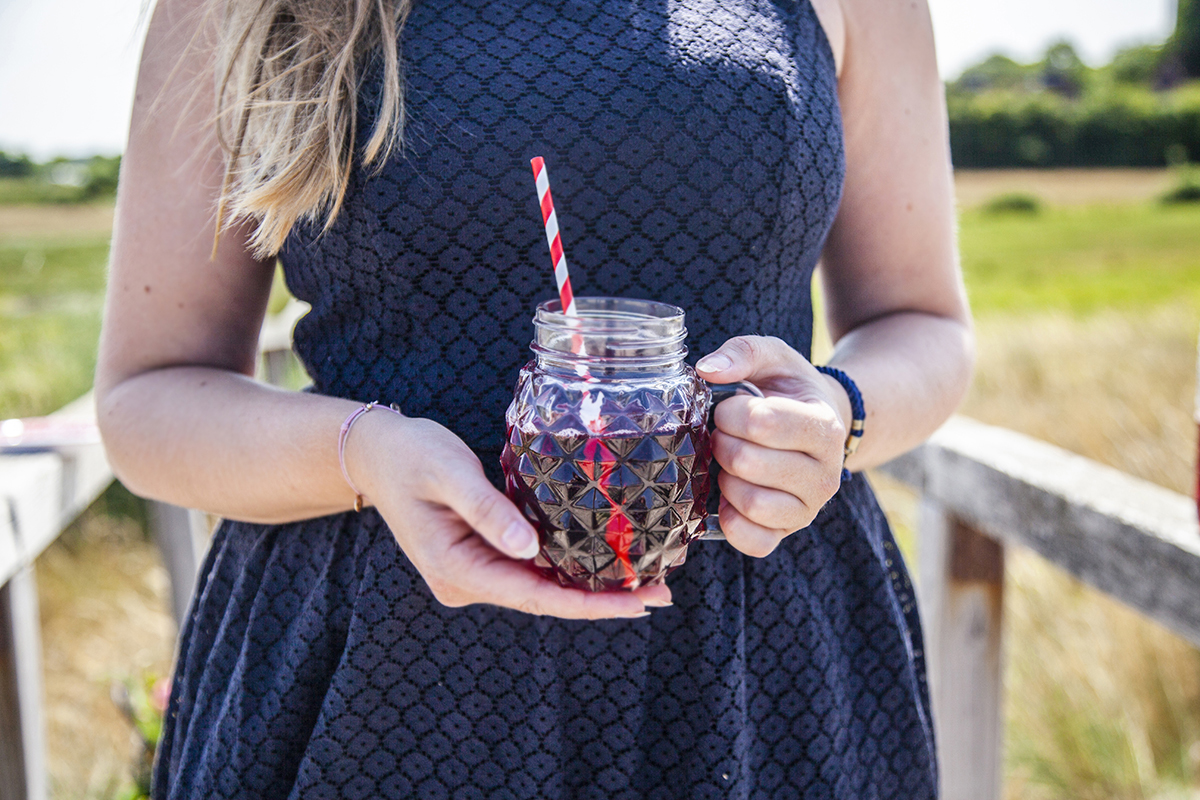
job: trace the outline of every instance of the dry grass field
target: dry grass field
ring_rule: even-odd
[[[1012,800],[1092,800],[1199,797],[1185,792],[1200,788],[1200,654],[1184,640],[1085,586],[1032,554],[1012,547],[1007,554],[1005,600],[1006,797]],[[1191,414],[1195,383],[1196,342],[1200,312],[1180,303],[1143,311],[1107,311],[1081,318],[1059,312],[978,319],[979,358],[975,381],[962,413],[983,421],[1015,429],[1181,492],[1193,492],[1196,427]],[[877,475],[881,499],[905,541],[912,543],[916,500],[903,488]]]
[[[1197,426],[1193,418],[1200,309],[1196,271],[1200,266],[1200,214],[1162,209],[1153,202],[1171,183],[1166,172],[1140,171],[983,172],[958,175],[964,273],[976,306],[978,361],[975,379],[962,413],[983,421],[1015,429],[1188,495],[1195,491]],[[1006,797],[1015,800],[1200,798],[1200,654],[1189,643],[1085,586],[1030,553],[1013,548],[1006,561],[1005,630]],[[1049,207],[1036,217],[995,220],[970,211],[995,196],[1015,192],[1035,195]],[[881,496],[892,518],[909,538],[915,515],[914,499],[903,489],[880,479]]]
[[[1181,639],[1065,575],[1032,554],[1018,552],[1008,561],[1005,612],[1007,616],[1006,701],[1009,798],[1149,798],[1200,786],[1200,653]],[[1192,418],[1199,309],[1189,304],[1169,304],[1138,311],[1105,311],[1082,318],[1056,314],[979,321],[979,371],[963,414],[1024,432],[1189,495],[1195,488],[1196,424]]]
[[[975,208],[997,196],[1012,193],[1030,193],[1055,206],[1072,206],[1098,204],[1126,204],[1153,200],[1171,186],[1174,177],[1167,171],[1160,169],[1051,169],[1045,170],[1016,169],[1012,170],[958,170],[954,178],[958,202],[961,208]]]
[[[48,749],[52,795],[56,800],[113,799],[129,788],[131,768],[138,750],[130,724],[121,714],[110,696],[114,683],[168,674],[174,647],[175,625],[170,613],[169,580],[156,552],[135,520],[109,515],[101,508],[89,513],[46,551],[37,564],[43,633]]]
[[[958,175],[963,260],[968,289],[975,297],[980,363],[963,414],[1025,432],[1181,492],[1192,492],[1197,434],[1192,412],[1200,305],[1200,209],[1160,211],[1153,201],[1173,180],[1165,171],[971,172]],[[1200,656],[1178,638],[1098,595],[1034,557],[1017,551],[1008,559],[1006,597],[1006,795],[1013,800],[1200,799]],[[111,681],[166,671],[174,642],[164,576],[153,547],[133,520],[100,508],[88,514],[39,560],[52,781],[55,798],[110,798],[128,784],[134,750],[130,729],[108,699]],[[0,269],[8,247],[17,288],[30,279],[28,241],[59,235],[103,236],[111,210],[58,208],[0,210]],[[1013,192],[1033,193],[1047,205],[1039,215],[992,218],[979,209],[989,198]],[[908,492],[879,478],[879,492],[903,539],[912,543],[913,501]],[[82,286],[66,286],[39,301],[61,310],[65,297],[93,286],[91,277]],[[43,276],[58,276],[54,251],[46,250]],[[0,346],[0,412],[4,411],[6,371]],[[88,349],[70,351],[88,373]],[[10,301],[0,285],[0,319]]]
[[[110,203],[76,205],[0,206],[0,241],[8,241],[25,238],[39,237],[71,237],[101,235],[106,237],[112,228],[114,206]]]

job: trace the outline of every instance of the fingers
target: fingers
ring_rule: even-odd
[[[785,342],[775,337],[741,336],[728,340],[716,351],[697,362],[697,371],[710,383],[723,384],[744,380],[752,383],[769,396],[779,396],[800,402],[808,406],[822,418],[830,415],[845,427],[851,418],[849,399],[840,383],[817,370],[806,358]],[[718,407],[718,413],[733,400],[727,400]]]
[[[721,513],[722,528],[732,546],[750,555],[762,556],[774,550],[780,540],[793,531],[807,526],[839,487],[846,430],[837,395],[831,395],[829,382],[805,357],[777,337],[739,336],[726,341],[721,347],[698,362],[697,371],[713,384],[748,380],[769,394],[765,398],[735,397],[721,402],[713,412],[717,429],[712,436],[714,458],[725,470],[719,478],[723,494]]]
[[[810,524],[816,513],[799,498],[784,491],[757,486],[728,472],[722,472],[718,478],[722,497],[750,521],[767,529],[790,532],[796,531]]]
[[[672,596],[670,588],[665,583],[640,587],[632,592],[641,599],[646,607],[657,608],[666,607],[672,605]]]
[[[840,461],[819,460],[805,454],[771,449],[718,431],[712,437],[714,456],[724,469],[718,479],[722,494],[721,525],[726,537],[735,548],[749,555],[761,556],[770,553],[782,538],[811,524],[822,507],[840,489]]]
[[[696,368],[701,376],[716,383],[729,383],[742,380],[747,380],[757,385],[779,382],[790,383],[803,373],[804,366],[815,372],[807,360],[793,348],[777,337],[739,336],[728,340],[718,349],[698,361]]]
[[[482,603],[511,608],[530,614],[572,619],[636,618],[646,615],[648,606],[670,605],[670,589],[665,586],[643,587],[635,592],[593,592],[565,588],[531,570],[528,566],[503,557],[476,536],[468,536],[460,541],[435,564],[428,564],[422,572],[436,599],[445,605],[453,607]]]
[[[715,408],[714,417],[718,430],[730,435],[768,448],[806,453],[820,460],[839,460],[842,454],[846,433],[844,426],[837,413],[828,403],[799,401],[791,398],[776,396],[762,398],[739,396],[724,401]]]
[[[511,558],[522,560],[533,558],[538,553],[538,540],[534,528],[510,500],[487,480],[476,458],[473,463],[460,464],[455,470],[441,470],[434,497],[460,516],[463,521],[495,548]]]
[[[790,534],[791,530],[772,529],[758,524],[746,517],[731,503],[722,498],[719,516],[721,527],[729,544],[741,552],[752,557],[761,558],[770,555],[784,538]]]
[[[758,486],[781,490],[805,500],[808,495],[819,497],[822,504],[840,486],[840,462],[818,459],[805,453],[768,448],[724,433],[718,429],[712,436],[713,454],[723,470]]]
[[[403,458],[381,438],[364,437],[382,467],[365,473],[381,477],[372,482],[372,498],[406,556],[414,564],[438,601],[453,608],[482,602],[535,614],[577,619],[627,618],[645,615],[648,607],[670,606],[671,592],[665,585],[642,587],[633,592],[595,593],[562,587],[519,561],[536,556],[539,544],[533,527],[510,500],[488,482],[478,459],[459,439],[434,422],[404,419]]]

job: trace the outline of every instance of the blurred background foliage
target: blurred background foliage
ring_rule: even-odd
[[[35,163],[26,156],[9,154],[0,150],[0,203],[13,204],[76,203],[111,199],[116,191],[120,162],[120,156],[95,156],[85,159],[58,158],[42,164]]]
[[[1035,63],[1022,64],[998,53],[971,67],[946,86],[955,165],[968,168],[1027,167],[1157,167],[1200,161],[1200,0],[1179,0],[1176,30],[1167,43],[1134,45],[1119,51],[1108,64],[1093,68],[1086,65],[1068,41],[1055,42]]]

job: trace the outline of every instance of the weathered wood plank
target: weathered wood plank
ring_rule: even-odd
[[[5,582],[33,560],[61,531],[60,512],[62,505],[62,459],[50,452],[18,456],[0,456],[0,496],[4,502],[0,504],[0,513],[7,517],[7,537],[12,546],[0,545],[0,583]]]
[[[62,507],[60,511],[60,530],[68,525],[97,498],[114,479],[113,474],[102,445],[97,444],[80,447],[66,448],[58,453],[63,463],[62,489]],[[50,416],[58,418],[94,421],[96,412],[93,392],[89,392]]]
[[[311,308],[308,304],[293,298],[277,313],[266,318],[260,331],[258,348],[260,353],[267,354],[276,351],[287,351],[291,349],[292,341],[292,332],[296,324]]]
[[[14,642],[10,597],[11,587],[9,583],[0,586],[0,733],[0,791],[0,800],[26,800],[26,775],[25,752],[20,703],[20,683],[18,674],[17,659],[20,652]]]
[[[58,451],[14,456],[0,456],[0,495],[8,500],[7,515],[12,526],[6,530],[0,527],[0,583],[36,558],[104,489],[114,479],[101,444],[62,448]],[[94,419],[93,396],[89,393],[52,415],[73,419]]]
[[[192,598],[199,566],[208,540],[207,521],[204,513],[152,500],[148,505],[150,526],[164,564],[170,576],[173,613],[177,626],[181,628]]]
[[[922,499],[919,523],[919,590],[938,743],[942,797],[946,800],[997,800],[1001,796],[1003,724],[1001,710],[1002,688],[1001,636],[1002,627],[1003,551],[1000,545],[951,517],[936,501]]]
[[[15,504],[6,493],[0,493],[0,584],[4,583],[18,570],[21,563],[21,552],[18,542],[18,536],[16,528]]]
[[[36,584],[32,567],[26,566],[13,575],[0,589],[0,800],[45,800],[47,794],[41,666],[40,626]]]
[[[944,507],[947,512],[996,539],[1026,546],[1075,576],[1200,644],[1200,532],[1192,499],[1018,433],[961,418],[954,418],[935,434],[928,443],[884,467],[884,471],[909,484]]]
[[[40,630],[32,565],[35,559],[114,479],[101,445],[92,445],[18,456],[0,456],[0,800],[44,800],[46,795]],[[189,604],[203,537],[196,534],[206,524],[200,513],[154,503],[162,520],[156,527],[170,532],[160,540],[172,579],[173,603],[178,621]],[[293,326],[309,307],[294,300],[279,314],[265,321],[260,337],[260,349],[267,354],[267,379],[276,384],[282,381]],[[94,399],[90,392],[54,414],[59,417],[95,419]]]
[[[263,353],[263,367],[261,379],[272,386],[282,386],[286,377],[288,364],[291,354],[289,350],[271,350]]]

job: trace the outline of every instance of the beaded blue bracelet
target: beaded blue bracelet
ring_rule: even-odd
[[[832,377],[840,383],[847,393],[851,404],[852,418],[844,448],[844,461],[856,451],[863,435],[865,420],[865,409],[861,393],[854,381],[844,371],[828,366],[816,366],[817,371]],[[843,466],[842,475],[843,482],[851,477],[849,471]]]

